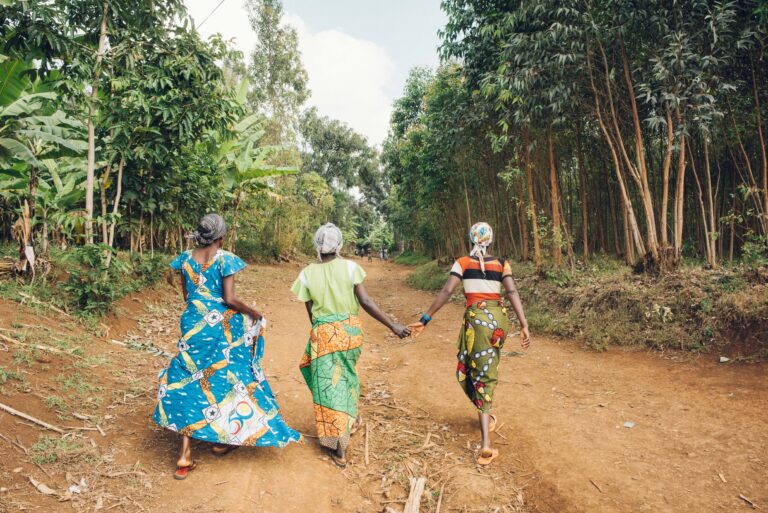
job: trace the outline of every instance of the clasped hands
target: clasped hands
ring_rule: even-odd
[[[410,323],[407,327],[410,330],[411,338],[416,339],[422,334],[426,327],[426,325],[420,322]],[[531,339],[529,328],[526,326],[521,329],[520,334],[520,341],[522,349],[527,349],[530,347]]]

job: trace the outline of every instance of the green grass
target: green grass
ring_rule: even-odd
[[[63,463],[67,463],[76,461],[86,463],[94,462],[97,458],[93,448],[80,443],[76,439],[68,438],[57,438],[46,435],[42,435],[38,440],[30,449],[31,457],[32,461],[38,465],[51,464],[60,461]]]
[[[82,397],[92,395],[92,394],[101,390],[101,388],[89,382],[78,371],[71,374],[60,374],[56,376],[55,381],[59,386],[61,390],[65,392],[72,391]]]
[[[32,366],[35,362],[35,357],[34,350],[20,350],[15,352],[13,358],[13,362],[18,365],[23,365],[28,367]]]
[[[66,410],[67,406],[63,398],[56,396],[48,396],[44,401],[46,406],[51,410],[59,409],[60,410]]]
[[[394,263],[402,265],[414,266],[418,266],[432,261],[432,258],[428,256],[416,253],[408,252],[404,252],[396,257],[393,261]]]
[[[406,282],[412,287],[420,290],[431,291],[441,290],[448,276],[447,271],[439,267],[437,261],[431,261],[418,266],[407,278]]]

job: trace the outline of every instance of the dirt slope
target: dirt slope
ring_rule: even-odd
[[[503,454],[497,465],[481,470],[472,464],[477,439],[474,412],[454,380],[454,342],[462,307],[448,304],[417,342],[401,342],[365,316],[367,340],[360,366],[363,382],[363,414],[368,424],[369,463],[365,465],[365,432],[354,435],[353,464],[343,472],[332,466],[310,438],[305,445],[283,449],[243,449],[219,460],[201,446],[196,454],[202,465],[184,483],[171,480],[176,444],[174,435],[155,428],[148,419],[152,409],[155,375],[166,359],[143,352],[95,341],[87,351],[109,353],[111,364],[93,367],[108,396],[98,413],[108,436],[86,431],[102,458],[97,465],[45,465],[48,477],[19,451],[0,440],[0,486],[8,488],[0,497],[7,511],[92,511],[96,510],[177,512],[380,512],[387,506],[401,511],[410,475],[429,477],[422,511],[434,512],[442,490],[441,511],[555,512],[730,512],[750,509],[740,494],[764,508],[768,503],[768,390],[765,365],[733,366],[715,364],[713,355],[684,363],[658,354],[586,351],[574,344],[534,336],[534,345],[525,355],[516,355],[516,340],[508,342],[496,401],[502,426],[496,439]],[[241,275],[239,293],[263,306],[270,322],[264,366],[288,422],[305,433],[313,433],[311,401],[297,367],[309,325],[303,305],[290,299],[288,288],[299,267],[252,266]],[[432,296],[408,288],[403,281],[409,269],[376,262],[367,265],[369,290],[384,308],[407,322],[427,306]],[[177,298],[168,292],[152,294],[153,303],[131,336],[117,338],[172,349],[180,306]],[[65,471],[88,477],[92,491],[65,503],[38,493],[26,480],[27,473],[59,490],[65,487]],[[19,435],[27,445],[39,435],[36,430],[0,415],[0,433]],[[20,408],[26,404],[23,394],[15,394],[6,401]],[[10,360],[0,351],[0,365],[10,366]],[[8,314],[0,323],[17,322]]]

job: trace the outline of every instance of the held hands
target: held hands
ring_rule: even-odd
[[[410,330],[411,336],[413,339],[417,339],[423,332],[425,330],[426,326],[420,322],[415,322],[417,323],[412,323],[407,326]]]
[[[412,332],[410,326],[406,326],[399,323],[394,323],[390,330],[401,339],[407,338],[411,336]]]

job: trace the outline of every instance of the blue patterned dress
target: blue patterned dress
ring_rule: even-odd
[[[284,446],[290,442],[301,440],[301,435],[286,425],[278,411],[278,405],[261,368],[264,345],[260,322],[254,324],[249,317],[229,308],[223,301],[223,278],[235,274],[246,266],[245,262],[231,253],[220,250],[210,262],[202,265],[193,260],[191,250],[181,254],[171,264],[172,269],[183,273],[188,294],[187,307],[180,319],[181,337],[178,342],[179,353],[161,373],[154,419],[161,426],[187,436],[209,442],[243,446]]]

